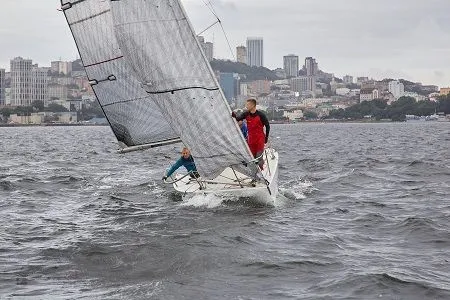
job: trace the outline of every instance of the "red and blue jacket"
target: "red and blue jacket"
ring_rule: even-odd
[[[265,114],[258,110],[253,114],[248,111],[245,112],[239,116],[235,117],[237,121],[246,120],[248,131],[248,145],[264,145],[268,140],[270,129],[270,125],[268,120]],[[265,126],[265,132],[263,131]]]

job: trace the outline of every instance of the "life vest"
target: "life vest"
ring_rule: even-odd
[[[254,114],[248,113],[245,119],[246,119],[248,131],[248,144],[251,145],[261,145],[261,143],[264,147],[265,140],[264,125],[260,115],[259,111],[256,111]]]

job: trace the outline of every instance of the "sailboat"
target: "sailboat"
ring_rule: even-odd
[[[61,0],[62,8],[72,33],[92,88],[119,143],[121,153],[147,149],[181,142],[190,149],[201,178],[178,174],[170,182],[176,190],[185,194],[222,194],[242,197],[256,197],[267,203],[273,203],[277,194],[278,154],[273,148],[267,148],[259,159],[265,159],[262,171],[257,164],[258,160],[253,157],[236,121],[231,116],[231,110],[197,38],[196,34],[180,1],[176,0],[110,0]]]

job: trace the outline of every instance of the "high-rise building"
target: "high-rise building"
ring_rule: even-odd
[[[205,42],[205,40],[203,36],[198,36],[198,39],[203,50],[208,61],[212,61],[214,56],[214,52],[213,47],[214,49],[213,43],[209,42]]]
[[[345,75],[343,78],[343,82],[346,84],[353,84],[353,77],[349,75]]]
[[[5,73],[6,75],[5,69],[0,69],[0,106],[6,104],[6,94],[5,77]]]
[[[52,73],[61,73],[65,75],[67,75],[71,73],[72,71],[72,62],[57,61],[53,61],[52,63],[51,61],[51,69]]]
[[[26,106],[31,105],[32,100],[31,89],[31,80],[32,60],[28,59],[24,59],[21,57],[17,57],[10,61],[11,83],[11,94],[10,94],[12,106]]]
[[[40,67],[39,68],[37,64],[33,66],[31,73],[31,90],[32,102],[37,100],[41,101],[45,103],[47,99],[47,93],[49,77],[48,72],[49,74],[50,68],[46,68]]]
[[[284,62],[284,68],[286,75],[288,78],[292,77],[296,77],[298,76],[299,68],[299,57],[293,54],[289,54],[291,55],[284,56],[283,60]]]
[[[312,92],[314,96],[315,95],[316,89],[317,76],[319,68],[318,69],[318,64],[315,59],[311,57],[307,57],[305,60],[306,77],[308,77],[308,90]]]
[[[317,76],[318,72],[318,64],[315,59],[311,57],[307,57],[305,60],[305,66],[307,74],[305,75],[310,76]]]
[[[220,73],[219,76],[219,82],[226,99],[227,99],[229,103],[233,102],[238,94],[239,94],[239,88],[240,86],[239,81],[239,77],[237,73]]]
[[[15,57],[11,62],[11,90],[10,94],[12,106],[27,106],[31,105],[33,101],[38,100],[45,101],[47,93],[48,77],[49,68],[39,68],[38,65],[33,65],[31,59],[24,59],[21,57]]]
[[[260,67],[264,66],[263,58],[264,54],[263,47],[263,38],[259,37],[249,37],[251,38],[247,38],[247,63],[249,66],[253,66]]]
[[[242,63],[247,64],[247,48],[244,46],[238,46],[236,49],[236,54],[237,62],[238,62]]]
[[[403,83],[400,82],[396,80],[392,80],[394,81],[390,81],[389,84],[388,89],[391,94],[398,100],[399,98],[404,96],[405,92]]]

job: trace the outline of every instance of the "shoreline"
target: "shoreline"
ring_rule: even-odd
[[[0,127],[61,127],[76,126],[74,127],[81,126],[109,126],[109,124],[94,124],[76,123],[72,124],[66,123],[43,123],[41,124],[0,124]]]
[[[312,120],[308,121],[288,122],[276,122],[269,121],[270,125],[291,125],[313,123],[319,123],[323,124],[330,123],[434,123],[439,121],[418,122],[404,121],[378,120],[380,121],[372,120],[346,120],[348,121],[340,120]],[[76,123],[72,124],[58,123],[44,123],[42,124],[0,124],[0,128],[27,127],[72,127],[100,126],[104,126],[109,127],[109,124],[94,124]],[[443,121],[438,123],[444,123]]]
[[[400,121],[384,120],[303,120],[305,121],[287,122],[281,122],[273,121],[275,122],[269,121],[270,125],[274,124],[291,125],[295,124],[310,123],[404,123]]]

